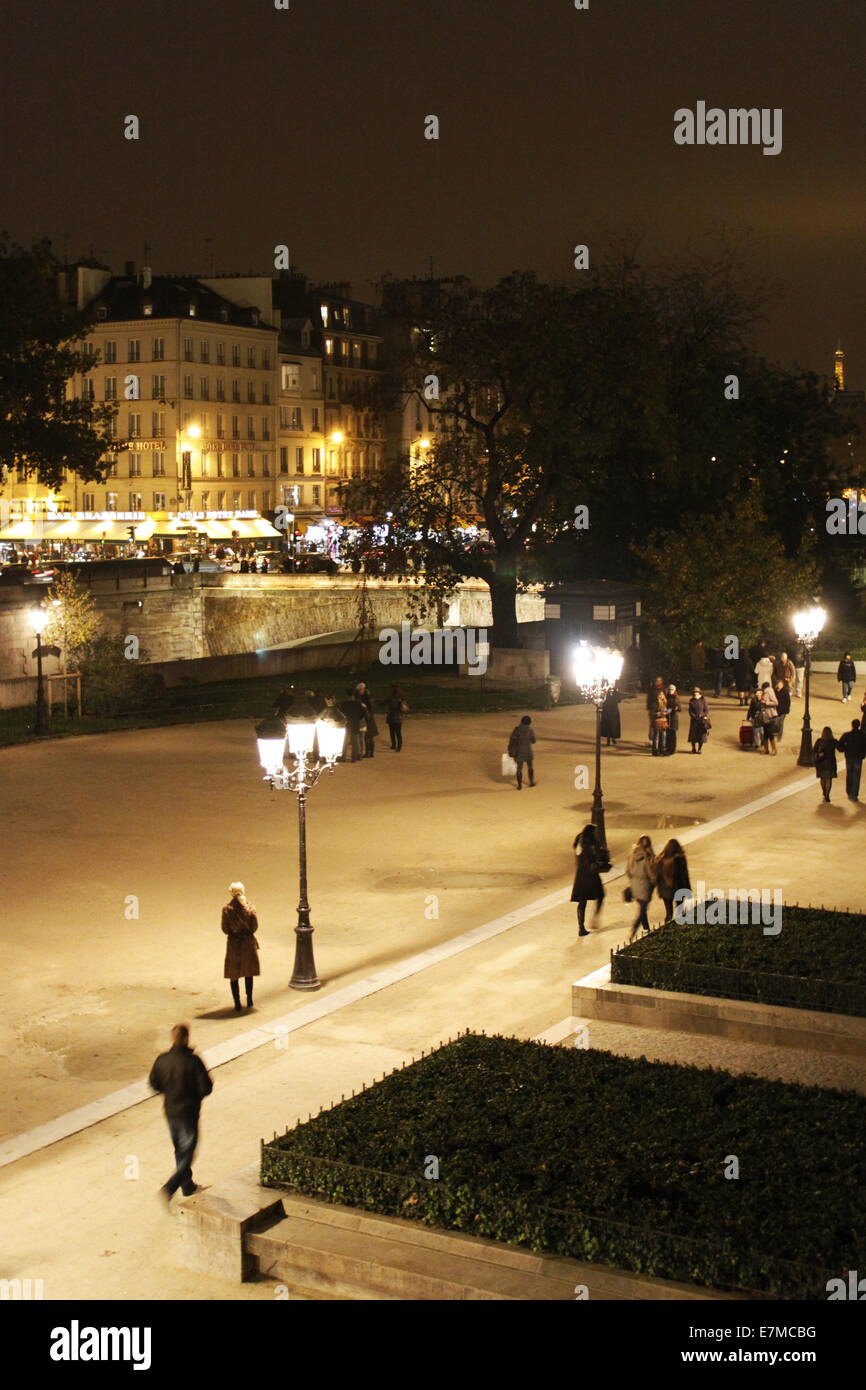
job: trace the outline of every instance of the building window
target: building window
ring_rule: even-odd
[[[200,378],[200,399],[205,400],[210,400],[209,389],[209,378]]]
[[[200,363],[209,363],[210,359],[209,344],[207,340],[203,339],[200,342]]]
[[[235,380],[232,380],[232,400],[238,403],[241,399],[239,381]]]
[[[320,474],[322,470],[322,450],[318,447],[314,447],[312,450],[312,473]]]
[[[221,478],[225,476],[225,454],[221,451],[217,453],[217,476]]]
[[[164,338],[161,337],[152,339],[152,361],[162,361],[165,357],[165,342]]]
[[[361,362],[361,343],[358,341],[352,341],[352,355],[353,365],[360,368]]]
[[[141,437],[141,414],[131,414],[128,417],[128,434],[130,438]]]
[[[296,363],[289,363],[285,362],[281,364],[281,390],[297,390],[300,386],[300,365]]]
[[[131,453],[128,455],[129,461],[129,477],[137,477],[141,476],[141,455],[137,453]]]
[[[224,415],[220,413],[217,413],[216,420],[216,434],[218,439],[222,439],[225,435],[224,420]]]
[[[201,478],[210,476],[210,455],[206,452],[202,452],[201,456],[200,471]]]
[[[104,383],[104,399],[109,400],[116,399],[117,391],[116,392],[117,381],[116,377],[106,377]]]
[[[263,455],[262,466],[262,477],[269,477],[271,473],[271,455],[267,453]]]
[[[291,423],[290,427],[294,430],[303,430],[302,415],[302,411],[301,407],[294,407],[291,411]]]
[[[165,476],[165,452],[153,452],[153,477],[159,477]]]
[[[137,492],[130,492],[129,497],[129,510],[133,512],[140,512],[143,510],[142,501],[142,494]]]
[[[188,310],[189,317],[196,317],[197,313],[197,308],[195,302],[190,302]]]
[[[279,409],[279,425],[281,430],[288,428],[288,418],[289,420],[288,408],[281,406]]]
[[[313,485],[311,490],[312,494],[312,505],[316,506],[320,506],[321,487],[318,485]]]
[[[271,362],[270,350],[267,348],[263,348],[262,353],[262,366],[264,370],[270,370]]]
[[[210,491],[203,491],[201,495],[201,509],[205,511],[210,510]]]
[[[117,362],[117,344],[115,340],[110,340],[105,342],[104,347],[104,360],[106,364],[112,364]],[[92,498],[94,494],[87,494]]]
[[[241,358],[241,351],[239,345],[232,345],[231,358],[231,364],[236,367],[240,366]]]
[[[330,358],[333,356],[334,345],[334,341],[331,337],[326,337],[325,342],[325,355]]]
[[[319,379],[317,370],[314,368],[311,372],[311,389],[315,391],[319,390]]]
[[[152,422],[152,428],[151,433],[153,438],[163,438],[165,435],[165,413],[160,411],[154,411],[151,416]]]
[[[295,473],[304,474],[304,450],[303,446],[298,446],[295,451]]]
[[[82,400],[94,401],[95,397],[95,390],[94,383],[92,379],[85,378],[82,382]]]
[[[269,384],[266,381],[262,386],[262,404],[270,404],[271,400]]]
[[[319,432],[320,428],[319,418],[320,419],[318,407],[312,407],[312,413],[311,428],[313,432]]]
[[[240,461],[239,454],[233,452],[232,457],[232,476],[236,478],[240,476]],[[237,502],[235,506],[239,505]]]
[[[323,326],[327,328],[329,321],[329,311],[327,303],[320,304],[321,317]]]
[[[262,419],[262,427],[261,438],[264,440],[270,440],[270,426],[269,417],[265,416]]]
[[[140,340],[128,340],[128,352],[127,354],[129,362],[138,362],[140,359]]]
[[[288,473],[288,448],[283,446],[279,450],[279,469],[280,473]]]
[[[250,452],[247,456],[247,476],[252,477],[256,476],[255,471],[255,455]]]
[[[183,393],[185,398],[189,399],[193,399],[193,377],[190,375],[185,375],[183,379]]]
[[[183,355],[185,361],[193,361],[193,339],[188,337],[183,339]]]
[[[249,510],[253,511],[257,510],[256,495],[255,490],[248,490],[247,497],[248,501],[247,504]]]
[[[91,512],[95,511],[95,494],[91,492],[85,492],[82,496],[83,510],[86,512]]]
[[[143,302],[143,316],[150,317],[153,313],[153,306],[152,301],[147,300]]]
[[[216,381],[216,401],[225,401],[225,386],[222,378],[218,378]]]
[[[247,427],[246,438],[251,439],[255,439],[255,422],[253,417],[247,417]]]
[[[106,495],[106,511],[117,511],[117,492],[108,492]]]
[[[216,344],[216,361],[218,365],[225,365],[225,345],[222,341]]]
[[[153,492],[153,507],[154,511],[166,511],[166,494],[162,492]]]
[[[240,439],[239,417],[236,415],[232,415],[231,420],[232,439]]]
[[[247,401],[250,403],[256,403],[256,396],[255,383],[250,380],[247,384]]]
[[[225,490],[221,490],[217,492],[217,510],[222,511],[226,510],[226,499],[227,495]]]
[[[160,400],[165,398],[165,375],[152,375],[152,388],[151,395],[153,399]]]
[[[247,366],[251,368],[255,368],[257,364],[256,348],[251,346],[247,351]]]

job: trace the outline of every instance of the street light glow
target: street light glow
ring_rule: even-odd
[[[330,436],[332,444],[338,445],[342,443],[345,437],[342,431],[336,429]]]
[[[799,640],[809,645],[813,645],[823,629],[826,622],[827,615],[825,610],[818,606],[814,606],[809,609],[802,610],[794,615],[793,624]]]
[[[49,618],[48,612],[42,608],[38,608],[31,611],[30,619],[33,632],[38,636],[41,636],[45,629]]]

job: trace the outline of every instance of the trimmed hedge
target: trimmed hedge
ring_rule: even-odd
[[[722,1289],[793,1298],[826,1299],[826,1282],[856,1264],[866,1246],[864,1134],[866,1130],[866,1097],[698,1068],[625,1058],[601,1051],[567,1049],[514,1039],[466,1035],[261,1147],[261,1183],[270,1188],[288,1188],[314,1198],[645,1274]],[[739,1178],[724,1178],[725,1165],[732,1154],[739,1160]],[[438,1160],[439,1178],[425,1176],[432,1156]]]
[[[862,914],[837,912],[827,909],[782,906],[781,930],[777,936],[764,935],[762,925],[665,925],[611,955],[611,979],[613,983],[743,1000],[866,1017],[866,918]]]

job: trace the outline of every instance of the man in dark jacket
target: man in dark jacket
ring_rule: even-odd
[[[856,666],[849,653],[845,653],[837,668],[837,681],[841,683],[842,693],[841,698],[843,703],[849,701],[856,679]]]
[[[850,729],[838,739],[838,747],[844,754],[846,765],[846,795],[853,801],[858,801],[863,762],[866,755],[866,736],[861,729],[861,721],[854,718]]]
[[[150,1073],[149,1082],[154,1091],[163,1094],[165,1115],[175,1152],[176,1170],[159,1192],[168,1204],[179,1186],[185,1196],[192,1196],[198,1189],[192,1174],[192,1162],[198,1142],[199,1113],[202,1100],[212,1092],[212,1083],[204,1064],[189,1046],[189,1028],[181,1023],[172,1027],[172,1049],[157,1056]]]
[[[362,759],[361,742],[361,729],[366,726],[367,711],[361,701],[356,698],[354,690],[350,690],[339,708],[346,720],[346,730],[351,752],[351,761],[354,762]]]
[[[781,741],[786,717],[790,713],[791,703],[791,693],[786,680],[781,678],[775,682],[775,688],[778,710],[777,722],[779,731],[777,737],[777,741]]]
[[[536,741],[536,737],[531,727],[531,717],[527,715],[522,717],[521,722],[513,729],[509,739],[508,749],[509,755],[516,761],[517,790],[522,789],[523,775],[523,766],[526,764],[530,786],[535,786],[533,745]]]

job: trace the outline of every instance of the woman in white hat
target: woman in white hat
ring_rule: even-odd
[[[258,921],[255,909],[247,901],[243,883],[235,882],[230,885],[230,901],[222,910],[222,931],[227,937],[224,977],[229,979],[235,1011],[241,1012],[239,980],[243,976],[245,983],[247,1009],[253,1007],[253,977],[260,975],[257,939]]]

